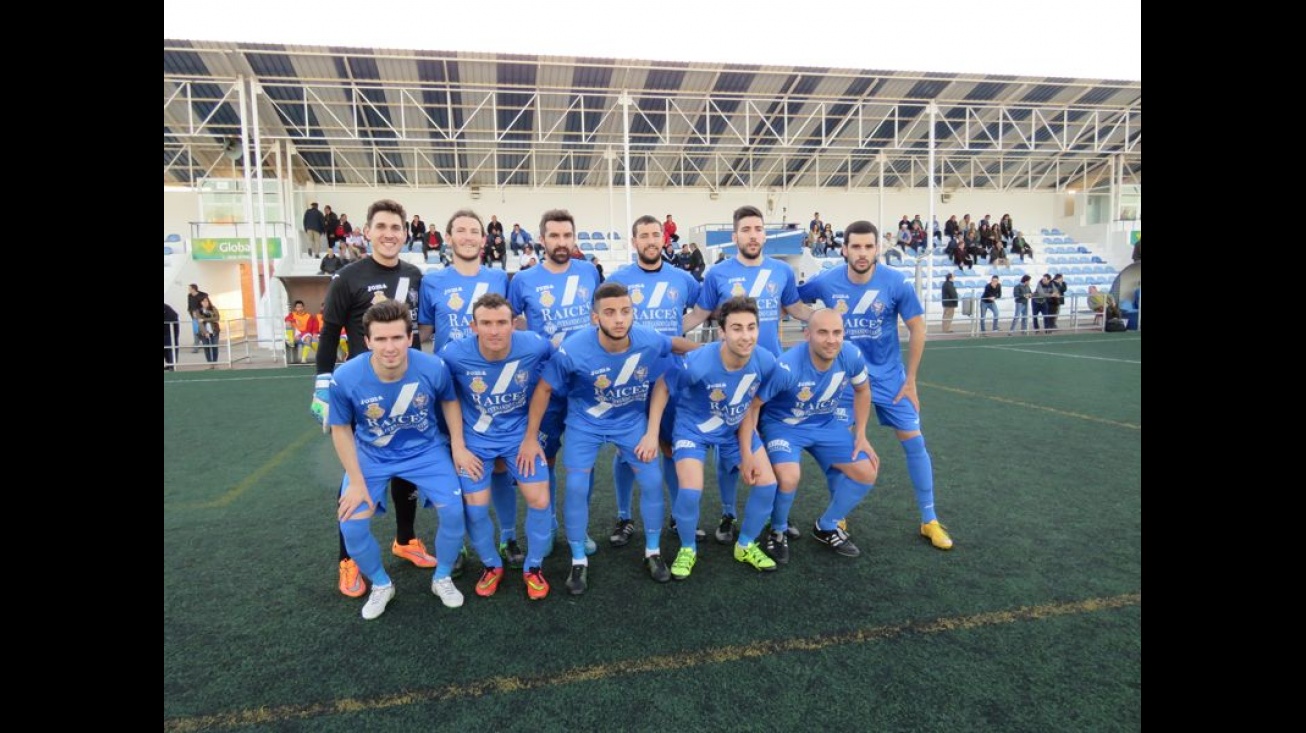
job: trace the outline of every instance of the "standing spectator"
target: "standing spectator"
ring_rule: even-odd
[[[1013,289],[1014,307],[1014,313],[1009,332],[1014,332],[1018,320],[1019,321],[1022,333],[1027,332],[1028,322],[1027,316],[1029,299],[1032,294],[1030,283],[1031,278],[1027,273]],[[1037,330],[1037,320],[1035,326]]]
[[[325,224],[325,234],[328,248],[333,248],[335,243],[335,234],[336,230],[339,225],[339,216],[333,212],[331,206],[327,205],[324,210]]]
[[[337,256],[333,250],[328,249],[321,260],[319,270],[321,274],[332,275],[345,265],[341,258]]]
[[[424,222],[421,220],[419,215],[414,214],[411,222],[407,228],[408,232],[407,239],[407,251],[412,251],[414,241],[420,245],[426,240],[427,228]]]
[[[960,235],[960,227],[954,213],[944,225],[944,234],[950,241],[954,241]]]
[[[164,366],[164,371],[175,371],[175,364],[178,360],[177,347],[179,343],[179,334],[180,330],[178,313],[169,305],[165,301],[164,306],[163,354]]]
[[[1033,294],[1033,305],[1032,310],[1033,328],[1036,333],[1040,331],[1039,315],[1044,315],[1049,329],[1055,325],[1055,317],[1050,309],[1057,297],[1057,291],[1052,282],[1050,274],[1044,273],[1040,281],[1034,289]]]
[[[496,237],[500,240],[504,240],[504,231],[502,222],[498,220],[496,215],[491,215],[490,220],[486,225],[487,241],[494,242]]]
[[[514,255],[518,255],[526,251],[533,250],[533,244],[529,233],[521,228],[520,224],[514,223],[513,228],[509,236],[509,245]]]
[[[991,311],[992,315],[992,328],[996,333],[999,329],[998,324],[999,315],[996,301],[1001,298],[1002,290],[1000,278],[995,275],[990,278],[989,283],[985,285],[981,299],[979,320],[982,333],[986,330],[984,320],[985,313]]]
[[[691,259],[689,271],[697,281],[702,282],[703,278],[703,274],[706,266],[703,255],[696,242],[690,242],[691,254]]]
[[[200,323],[201,339],[205,345],[204,350],[205,359],[210,365],[210,369],[214,368],[218,357],[218,344],[221,331],[220,313],[206,294],[201,300],[197,315]]]
[[[942,304],[943,308],[942,323],[942,329],[944,333],[951,333],[951,326],[953,318],[958,302],[958,292],[954,281],[954,277],[952,273],[947,273],[942,286]]]
[[[199,319],[198,314],[201,301],[209,295],[205,292],[200,290],[196,283],[191,283],[188,287],[187,306],[187,310],[192,322],[193,340],[193,344],[192,353],[198,353],[199,349],[198,347],[202,342],[200,335]]]
[[[1055,291],[1055,297],[1049,300],[1049,313],[1050,317],[1045,319],[1045,326],[1047,330],[1053,330],[1057,328],[1057,315],[1061,307],[1065,300],[1065,297],[1068,287],[1061,272],[1057,273],[1053,278],[1051,283]]]
[[[325,240],[326,226],[324,215],[318,208],[318,202],[311,202],[309,209],[305,211],[303,218],[303,229],[305,233],[308,255],[312,257],[323,249]]]
[[[1015,232],[1012,219],[1010,214],[1003,214],[1000,220],[998,228],[1000,237],[1004,243],[1010,245],[1015,236]]]
[[[673,220],[672,215],[668,214],[663,225],[663,230],[664,244],[670,243],[674,241],[678,241],[678,239],[673,239],[677,233],[678,226]]]

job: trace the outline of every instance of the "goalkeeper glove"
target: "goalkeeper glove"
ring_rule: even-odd
[[[324,433],[329,432],[329,388],[331,380],[331,374],[318,374],[315,379],[313,398],[310,406],[310,410],[314,417],[320,424]]]

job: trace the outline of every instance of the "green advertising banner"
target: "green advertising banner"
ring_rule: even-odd
[[[250,256],[250,240],[242,238],[205,238],[192,240],[192,255],[194,260],[248,260]],[[268,256],[272,259],[279,259],[282,255],[281,238],[277,237],[267,238]]]
[[[1136,244],[1140,241],[1141,237],[1141,230],[1132,230],[1130,233],[1130,244],[1132,245]]]

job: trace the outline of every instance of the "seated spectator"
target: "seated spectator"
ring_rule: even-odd
[[[897,245],[901,250],[901,254],[905,255],[912,242],[912,235],[909,223],[905,222],[900,224],[896,240]]]
[[[538,263],[538,261],[533,251],[529,248],[525,251],[521,252],[519,259],[519,269],[522,270],[528,269]]]
[[[692,253],[687,243],[681,246],[680,251],[676,253],[673,264],[678,268],[687,271],[692,270]]]
[[[291,364],[314,363],[320,328],[317,318],[308,312],[302,300],[295,300],[291,311],[284,319],[288,354]]]
[[[1007,253],[1001,240],[999,240],[994,243],[989,255],[990,265],[1001,266],[1006,267],[1010,265]]]
[[[1103,319],[1103,314],[1109,310],[1115,309],[1116,303],[1109,293],[1102,292],[1094,285],[1090,285],[1088,289],[1087,301],[1090,309],[1095,313],[1093,324],[1098,325],[1102,323]]]
[[[1022,232],[1017,231],[1011,243],[1011,254],[1020,256],[1022,265],[1027,255],[1032,259],[1033,257],[1033,252],[1032,248],[1023,237]]]
[[[333,250],[327,250],[320,262],[319,272],[323,274],[332,275],[344,266],[345,263],[337,256]]]
[[[955,266],[959,269],[972,269],[975,261],[974,257],[970,249],[962,242],[954,249],[952,257]]]
[[[529,232],[521,228],[520,224],[515,223],[509,237],[509,245],[513,254],[518,255],[525,251],[533,250],[533,243]]]

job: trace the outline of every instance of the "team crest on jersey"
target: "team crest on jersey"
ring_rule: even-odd
[[[372,300],[372,305],[387,301],[389,298],[385,295],[384,291],[377,291],[373,293]]]
[[[768,294],[772,297],[774,297],[778,294],[779,288],[778,284],[774,282],[768,282],[765,288]]]
[[[529,373],[525,370],[518,370],[514,377],[515,382],[520,388],[526,385],[529,378]]]
[[[679,292],[674,288],[669,288],[666,292],[666,296],[669,300],[673,302],[678,301],[679,297]]]
[[[644,297],[642,291],[642,287],[637,289],[630,289],[630,295],[632,302],[637,305],[644,301]]]
[[[712,389],[709,395],[710,400],[714,402],[719,402],[725,399],[725,394],[719,387]]]
[[[483,379],[479,376],[476,376],[470,384],[470,388],[474,393],[479,394],[483,393],[487,390],[487,385]]]
[[[637,383],[645,381],[648,374],[648,368],[645,366],[640,366],[635,369],[633,375],[634,379]]]
[[[594,384],[595,388],[600,390],[605,389],[611,385],[611,381],[606,374],[600,374],[595,380]]]
[[[871,309],[876,316],[881,316],[886,308],[885,304],[877,299],[872,304]]]
[[[367,406],[364,413],[367,418],[373,420],[381,419],[385,412],[379,403],[374,402]]]
[[[413,398],[412,404],[419,410],[423,410],[427,405],[429,401],[429,396],[422,393],[418,393]]]
[[[550,290],[542,292],[539,299],[541,304],[546,307],[550,307],[555,303],[555,299]]]
[[[458,310],[462,308],[465,302],[458,292],[453,292],[447,302],[448,307],[454,310]]]
[[[746,291],[740,282],[736,282],[733,286],[731,290],[731,296],[742,296],[746,295]]]
[[[834,306],[834,310],[839,313],[843,314],[847,313],[848,309],[847,301],[841,299],[836,301],[836,305]]]
[[[580,302],[585,302],[589,301],[589,292],[587,288],[581,287],[576,290],[577,297]]]
[[[809,386],[804,385],[800,391],[796,394],[799,400],[805,402],[810,400],[813,395],[813,393]]]

